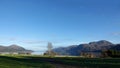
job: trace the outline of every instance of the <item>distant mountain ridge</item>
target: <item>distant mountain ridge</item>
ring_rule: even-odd
[[[117,45],[109,49],[111,50],[115,50],[120,51],[120,44],[115,44]]]
[[[53,51],[59,54],[64,55],[73,55],[77,56],[80,55],[81,52],[99,52],[107,50],[116,46],[117,45],[105,40],[103,40],[99,41],[91,42],[87,44],[74,45],[67,47],[62,47],[53,49]],[[119,46],[118,45],[118,47],[119,47]]]
[[[20,46],[14,44],[9,46],[4,46],[0,45],[0,52],[34,52],[32,50],[28,50]]]

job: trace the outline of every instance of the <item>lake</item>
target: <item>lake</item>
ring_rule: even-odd
[[[42,51],[35,51],[31,54],[36,55],[43,55],[44,52]]]

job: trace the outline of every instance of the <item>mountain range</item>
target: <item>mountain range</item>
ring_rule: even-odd
[[[0,45],[0,52],[34,52],[32,50],[28,50],[20,46],[13,44],[15,45],[5,46]]]
[[[101,52],[109,49],[113,49],[120,50],[120,44],[114,44],[108,41],[104,40],[100,40],[100,41],[91,42],[86,44],[73,45],[66,47],[61,47],[53,49],[53,51],[61,55],[71,55],[76,56],[80,55],[81,52]]]

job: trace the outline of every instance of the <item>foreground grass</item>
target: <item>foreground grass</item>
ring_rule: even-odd
[[[61,64],[71,66],[76,66],[82,68],[106,68],[104,67],[111,68],[120,68],[120,58],[87,58],[73,57],[55,57],[51,58],[47,57],[32,57],[32,58],[41,60],[53,63],[54,65],[54,63],[59,64]]]
[[[47,62],[39,61],[39,60],[33,60],[33,59],[29,59],[29,58],[21,57],[19,56],[19,57],[18,56],[17,57],[16,56],[13,57],[13,56],[10,57],[10,56],[8,57],[8,56],[0,56],[0,68],[53,68],[53,66],[50,63]],[[17,58],[18,57],[18,58]]]
[[[74,58],[70,57],[72,58],[54,58],[64,64],[66,64],[76,66],[82,67],[93,68],[106,68],[104,67],[111,68],[120,68],[120,58]]]
[[[53,57],[37,56],[0,56],[0,68],[54,68],[56,64],[59,65],[75,66],[77,66],[79,68],[106,68],[104,67],[109,68],[119,68],[120,66],[120,58],[115,58],[117,59],[111,58],[104,59],[102,58],[94,58],[90,59],[92,58],[88,58],[72,57]],[[59,68],[61,67],[59,66],[58,66]],[[63,68],[62,66],[61,68]]]

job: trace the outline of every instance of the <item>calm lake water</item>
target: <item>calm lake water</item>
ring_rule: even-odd
[[[43,55],[44,52],[38,51],[36,51],[31,54],[35,55]]]

